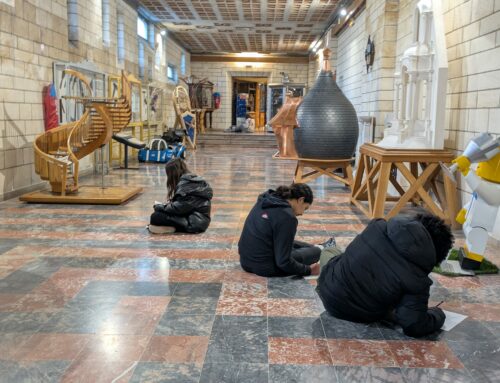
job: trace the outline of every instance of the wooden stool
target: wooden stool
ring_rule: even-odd
[[[198,121],[198,132],[201,134],[205,133],[205,119],[206,109],[201,109],[199,110]]]
[[[212,129],[212,114],[214,110],[215,109],[205,109],[204,120],[204,125],[206,129]],[[207,123],[207,116],[209,116],[209,126]]]
[[[458,227],[455,221],[457,210],[457,203],[456,186],[448,177],[444,176],[444,192],[436,180],[441,172],[440,162],[447,164],[453,160],[455,154],[446,150],[422,149],[388,149],[372,144],[363,144],[360,149],[361,156],[351,193],[351,203],[358,207],[368,218],[381,218],[388,219],[396,216],[407,203],[422,204],[435,215],[454,227]],[[406,191],[398,182],[396,172],[400,173],[410,185]],[[387,196],[389,181],[400,195],[396,196]],[[385,201],[396,202],[390,211],[385,215]],[[429,193],[432,190],[438,201],[438,206]],[[367,206],[361,201],[369,201]]]
[[[296,160],[297,162],[294,179],[294,183],[305,183],[314,180],[320,176],[325,175],[335,180],[342,182],[348,187],[352,185],[352,164],[355,159],[337,159],[333,160],[315,159],[306,159],[294,157],[279,157],[279,152],[272,156],[275,159]],[[342,177],[333,172],[338,169],[342,169],[343,173]],[[314,170],[304,173],[304,168],[310,168]]]

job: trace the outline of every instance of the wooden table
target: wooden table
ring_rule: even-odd
[[[455,220],[457,209],[457,198],[456,185],[446,176],[442,177],[444,185],[438,182],[438,177],[441,172],[440,162],[448,164],[453,160],[454,154],[448,150],[418,149],[388,149],[372,144],[363,144],[360,149],[360,160],[351,193],[351,203],[358,207],[368,218],[383,218],[388,219],[397,215],[408,202],[421,205],[453,226],[457,227]],[[387,196],[389,181],[400,195],[397,196]],[[397,174],[402,175],[409,185],[406,191],[398,181]],[[396,202],[386,215],[386,201]],[[431,192],[435,195],[436,201],[430,196]]]
[[[307,159],[295,157],[280,157],[278,152],[273,155],[273,159],[291,160],[297,161],[294,178],[294,183],[306,183],[315,179],[320,176],[325,175],[344,184],[349,187],[352,183],[352,166],[354,159],[335,159],[331,160],[317,159]],[[343,177],[333,172],[338,169],[342,169]],[[304,174],[304,168],[311,168],[312,170]]]

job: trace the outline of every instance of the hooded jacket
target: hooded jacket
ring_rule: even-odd
[[[202,177],[189,173],[181,176],[176,188],[175,193],[171,201],[166,204],[158,204],[154,206],[155,213],[161,213],[161,215],[156,215],[154,224],[165,226],[175,226],[177,230],[192,233],[204,232],[208,227],[210,222],[211,200],[213,196],[213,192],[210,186]]]
[[[387,221],[380,219],[372,220],[362,233],[355,238],[342,255],[332,258],[322,270],[318,283],[318,290],[325,307],[333,316],[343,319],[360,322],[373,322],[392,315],[395,322],[401,325],[405,333],[410,336],[421,336],[434,332],[442,326],[445,316],[441,309],[437,308],[428,309],[429,292],[432,281],[428,276],[436,262],[436,255],[431,236],[421,223],[411,218],[397,217]]]
[[[257,202],[250,212],[245,222],[238,246],[241,266],[246,271],[265,277],[295,275],[303,276],[311,273],[310,266],[295,261],[291,256],[292,249],[298,223],[289,202],[277,196],[273,190],[269,190],[259,196]]]

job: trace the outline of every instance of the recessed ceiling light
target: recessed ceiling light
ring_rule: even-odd
[[[242,52],[238,54],[238,56],[243,57],[259,57],[264,56],[261,53],[257,52]]]

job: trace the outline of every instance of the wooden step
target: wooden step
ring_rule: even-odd
[[[197,137],[197,145],[202,146],[233,146],[277,148],[277,140],[273,133],[243,133],[221,132],[209,132],[204,134],[199,134]]]

